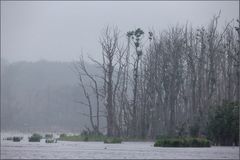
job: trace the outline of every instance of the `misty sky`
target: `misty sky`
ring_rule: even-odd
[[[72,61],[77,59],[82,51],[95,58],[100,58],[101,51],[99,43],[99,37],[103,28],[107,26],[117,26],[121,30],[123,35],[128,31],[140,27],[146,31],[153,28],[157,31],[165,29],[172,25],[179,24],[184,25],[187,21],[192,23],[193,27],[204,25],[208,24],[212,17],[217,14],[221,9],[221,18],[219,22],[222,27],[227,22],[233,19],[237,20],[239,13],[239,1],[214,1],[210,2],[206,1],[200,1],[196,2],[190,1],[167,2],[163,1],[156,2],[145,2],[141,1],[137,2],[117,1],[118,2],[96,1],[89,2],[83,1],[71,1],[73,2],[60,1],[56,2],[52,1],[34,2],[35,1],[15,2],[1,2],[1,56],[11,62],[22,60],[33,61],[42,60],[40,59],[59,61]]]

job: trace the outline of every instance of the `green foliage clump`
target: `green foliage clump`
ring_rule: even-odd
[[[190,138],[169,138],[157,139],[157,140],[154,145],[156,147],[210,147],[210,141],[204,138],[192,138],[188,137]]]
[[[204,138],[193,138],[189,140],[192,147],[210,147],[211,145],[210,141]]]
[[[117,137],[109,137],[111,138],[106,138],[104,141],[104,143],[121,143],[122,141],[122,139]]]
[[[35,133],[30,137],[29,138],[29,142],[41,142],[39,141],[43,138],[42,137],[40,134],[36,133]]]
[[[83,141],[102,141],[106,138],[105,137],[102,133],[94,131],[92,131],[88,129],[89,130],[84,130],[81,132],[81,136],[83,139]]]
[[[239,112],[240,104],[235,102],[229,103],[226,102],[222,104],[224,105],[213,107],[209,115],[209,121],[207,127],[208,134],[208,138],[213,141],[216,145],[230,146],[235,145],[239,145]]]
[[[64,141],[83,141],[82,137],[79,135],[62,135],[61,137],[61,134],[59,140]]]

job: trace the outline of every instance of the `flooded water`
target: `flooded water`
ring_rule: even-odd
[[[196,159],[194,158],[203,159],[239,159],[239,147],[221,147],[199,148],[170,148],[154,147],[152,142],[124,142],[121,144],[105,144],[102,142],[70,142],[60,141],[51,144],[47,143],[43,140],[40,142],[28,142],[27,138],[25,135],[24,138],[21,142],[15,142],[3,140],[1,139],[1,159],[22,159],[60,159],[86,159],[88,158],[93,159],[97,158],[106,159],[137,159],[172,159],[176,158],[181,159]]]

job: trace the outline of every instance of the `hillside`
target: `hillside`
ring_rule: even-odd
[[[89,122],[88,117],[82,115],[81,113],[87,113],[88,109],[75,101],[81,100],[84,101],[84,97],[78,84],[78,80],[73,70],[73,63],[67,62],[59,62],[39,61],[37,62],[18,62],[9,64],[7,63],[2,63],[1,84],[1,126],[3,131],[13,131],[17,130],[29,132],[32,131],[54,131],[79,132],[86,125],[87,127]],[[88,64],[87,67],[92,72],[97,72],[93,65]]]

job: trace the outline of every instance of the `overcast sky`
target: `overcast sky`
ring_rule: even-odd
[[[124,33],[135,28],[140,27],[145,31],[153,28],[158,31],[165,29],[169,26],[177,24],[185,25],[187,21],[192,23],[193,26],[199,26],[208,24],[212,17],[221,10],[221,18],[219,23],[223,26],[226,22],[239,17],[239,1],[214,1],[210,2],[206,1],[180,1],[176,2],[172,1],[168,2],[162,1],[143,2],[143,1],[136,2],[118,1],[117,2],[97,1],[88,2],[74,1],[70,2],[62,1],[47,1],[39,2],[31,1],[13,2],[1,1],[1,56],[12,62],[22,60],[31,61],[35,61],[43,59],[57,61],[72,61],[77,59],[82,51],[95,58],[99,58],[101,53],[100,46],[98,42],[102,29],[108,25],[113,26],[117,26]]]

